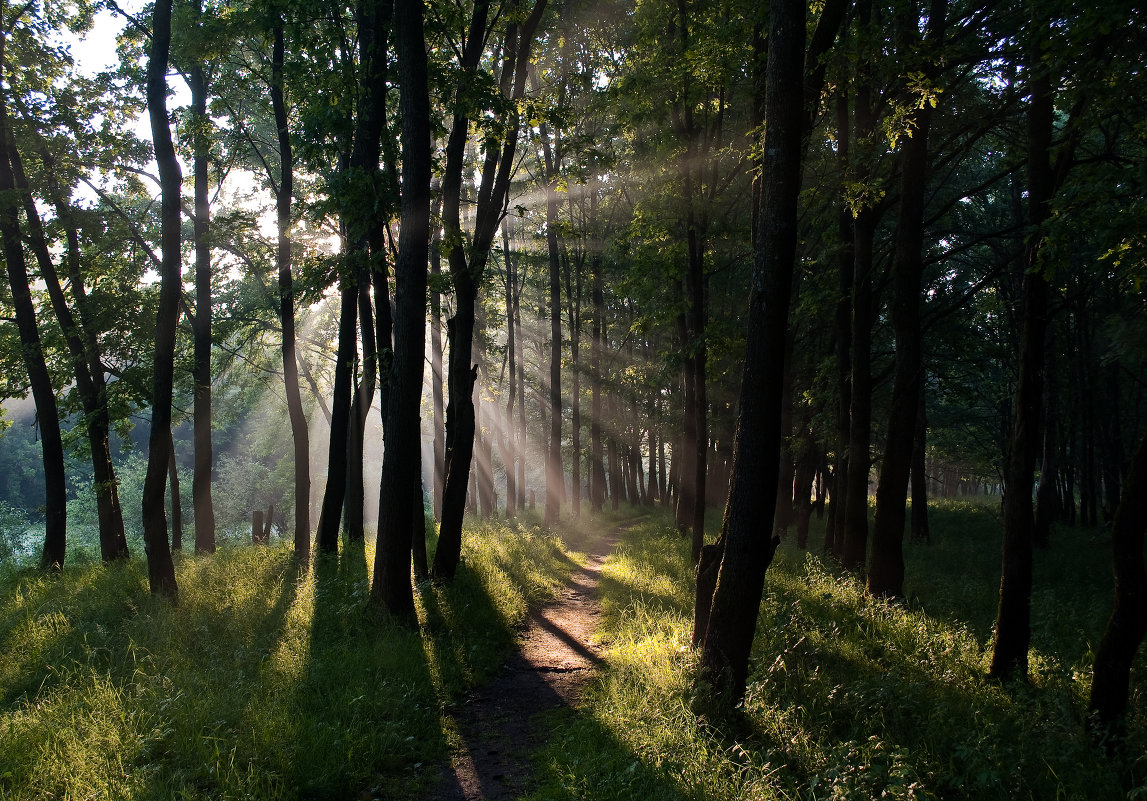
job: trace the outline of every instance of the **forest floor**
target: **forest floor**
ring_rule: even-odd
[[[531,757],[547,740],[549,716],[558,709],[575,707],[583,690],[600,661],[600,645],[594,639],[601,610],[597,589],[602,566],[629,523],[606,530],[594,529],[565,535],[566,545],[585,555],[581,564],[571,562],[570,577],[551,602],[531,612],[519,639],[519,647],[489,682],[470,693],[457,717],[456,745],[449,764],[442,767],[440,783],[427,798],[433,801],[488,801],[516,798],[528,790],[533,767]]]

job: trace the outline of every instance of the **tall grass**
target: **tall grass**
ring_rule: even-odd
[[[25,570],[0,580],[0,798],[252,799],[418,797],[432,780],[451,743],[451,710],[468,687],[488,675],[505,655],[530,603],[548,597],[569,561],[558,539],[528,526],[502,524],[465,532],[463,566],[451,587],[424,584],[417,589],[418,626],[403,626],[366,610],[374,546],[346,546],[338,559],[319,558],[309,573],[296,570],[289,547],[228,547],[211,557],[181,556],[177,568],[182,600],[177,608],[148,595],[142,558],[121,566],[81,565],[51,576]]]
[[[1093,653],[1111,601],[1109,546],[1097,532],[1064,529],[1049,552],[1036,554],[1031,683],[1001,686],[986,679],[999,573],[999,519],[989,506],[943,501],[932,510],[933,545],[907,544],[908,601],[891,605],[865,596],[861,582],[785,541],[768,573],[745,703],[732,717],[712,717],[693,695],[697,656],[688,645],[693,597],[687,544],[656,520],[633,530],[604,567],[602,635],[610,644],[602,677],[577,715],[571,715],[538,760],[542,783],[533,798],[647,799],[1114,798],[1147,796],[1147,697],[1136,689],[1129,724],[1130,738],[1122,755],[1109,760],[1088,736],[1083,721]]]

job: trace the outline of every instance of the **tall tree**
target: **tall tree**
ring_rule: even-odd
[[[475,437],[473,394],[477,370],[471,367],[477,293],[504,207],[514,163],[520,120],[518,104],[524,93],[533,39],[546,7],[546,0],[538,0],[520,23],[521,8],[509,15],[501,45],[499,94],[509,102],[499,120],[503,136],[486,139],[472,235],[466,243],[461,224],[461,196],[465,148],[470,128],[472,100],[466,91],[476,77],[485,42],[489,35],[490,2],[479,0],[474,5],[468,32],[460,49],[462,77],[454,102],[452,125],[446,147],[446,162],[443,180],[443,222],[450,274],[455,294],[455,315],[448,323],[449,362],[445,472],[442,519],[433,568],[434,576],[452,580],[461,554],[461,530]]]
[[[902,144],[900,159],[900,200],[893,261],[893,291],[892,312],[896,351],[891,405],[883,458],[877,491],[871,562],[867,579],[867,591],[878,596],[900,596],[903,592],[904,567],[902,547],[906,506],[923,373],[920,314],[925,200],[927,178],[929,137],[934,99],[926,95],[917,102],[910,124],[912,129]],[[947,0],[935,0],[930,4],[923,53],[940,54],[947,10]],[[914,2],[898,18],[898,38],[904,51],[919,50],[918,33],[919,13]],[[935,81],[938,69],[935,61],[930,60],[919,73],[929,84]]]
[[[431,133],[427,60],[422,22],[424,5],[420,0],[394,0],[395,38],[398,61],[402,131],[402,196],[398,256],[395,266],[396,285],[394,359],[389,376],[390,383],[386,443],[381,478],[379,532],[372,600],[384,604],[393,615],[413,615],[414,607],[410,578],[412,517],[422,516],[422,506],[405,502],[416,482],[420,484],[421,437],[419,423],[425,341],[426,296],[430,230]]]
[[[698,584],[698,622],[701,632],[695,631],[694,641],[702,641],[702,677],[733,705],[744,696],[749,657],[765,575],[777,545],[770,530],[760,523],[772,519],[775,494],[761,489],[776,487],[780,450],[781,381],[797,240],[797,207],[802,163],[802,95],[805,34],[805,3],[801,0],[783,0],[771,6],[766,75],[763,203],[756,238],[745,361],[734,444],[733,472],[720,541],[709,555],[702,555]],[[716,569],[716,584],[709,603],[703,596],[700,574],[707,569]],[[702,600],[710,608],[702,621]]]
[[[3,240],[3,251],[20,337],[22,356],[32,390],[40,432],[46,491],[45,504],[46,526],[41,562],[44,568],[59,569],[64,565],[66,546],[66,486],[62,438],[55,394],[45,360],[34,309],[18,220],[20,202],[11,156],[15,151],[5,89],[0,85],[0,236]],[[16,21],[10,19],[7,3],[0,3],[0,79],[5,79],[7,32]]]
[[[152,414],[147,467],[142,500],[144,535],[151,591],[176,601],[178,592],[169,543],[164,501],[171,437],[171,416],[175,338],[180,290],[180,198],[181,172],[172,142],[166,105],[167,87],[166,77],[171,39],[172,0],[157,0],[154,9],[151,46],[147,72],[147,101],[155,156],[159,170],[161,197],[161,250],[160,298],[157,311],[153,368]]]

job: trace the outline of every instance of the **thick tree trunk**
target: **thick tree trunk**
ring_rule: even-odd
[[[748,661],[767,569],[777,544],[759,524],[772,519],[776,493],[760,490],[776,486],[780,447],[781,380],[797,241],[797,206],[801,169],[803,56],[805,40],[804,2],[781,0],[771,7],[765,106],[768,127],[765,145],[763,203],[756,243],[746,353],[734,450],[733,476],[720,541],[723,547],[711,608],[702,638],[701,677],[732,705],[743,698],[748,672]]]
[[[66,548],[66,482],[62,438],[55,395],[41,345],[18,222],[19,197],[9,155],[14,149],[4,89],[0,87],[0,231],[3,241],[3,250],[24,363],[29,377],[40,433],[45,482],[45,538],[41,561],[44,569],[61,569],[64,563]],[[5,42],[4,33],[0,31],[0,79],[2,77]]]
[[[431,134],[427,61],[423,25],[423,4],[421,0],[395,0],[395,34],[399,74],[403,164],[401,223],[396,265],[394,359],[389,379],[390,395],[380,494],[380,514],[372,601],[384,604],[392,614],[409,617],[415,613],[410,579],[411,539],[415,515],[422,516],[422,505],[409,503],[411,488],[421,481],[420,468],[421,439],[418,421],[423,382],[427,273],[430,227]]]
[[[1112,531],[1113,566],[1115,587],[1114,608],[1099,645],[1095,658],[1089,708],[1104,734],[1117,728],[1128,704],[1131,672],[1137,650],[1147,631],[1147,575],[1145,571],[1143,551],[1145,532],[1147,528],[1147,437],[1143,438],[1133,459],[1127,480],[1127,486],[1115,516]]]
[[[196,298],[192,323],[194,346],[194,365],[193,433],[194,455],[192,491],[196,553],[213,553],[215,549],[215,520],[211,493],[212,453],[212,396],[211,392],[212,310],[210,219],[208,176],[209,142],[207,128],[207,84],[202,65],[196,64],[188,72],[188,82],[191,90],[194,202],[195,217],[193,226]],[[194,2],[196,18],[201,14],[199,3]]]
[[[151,47],[147,76],[147,100],[155,155],[159,171],[161,194],[161,239],[162,251],[160,295],[157,313],[153,370],[153,398],[148,460],[142,499],[142,516],[151,592],[176,600],[178,591],[170,549],[164,504],[171,435],[171,410],[173,391],[173,365],[180,285],[180,196],[181,174],[171,138],[166,103],[167,86],[166,75],[170,47],[172,0],[156,0],[153,19]]]
[[[308,423],[303,410],[300,388],[295,336],[294,291],[291,269],[291,241],[290,237],[291,205],[293,197],[293,157],[284,92],[283,66],[285,53],[283,22],[278,20],[273,31],[272,78],[270,91],[279,144],[280,181],[276,195],[277,246],[276,257],[280,306],[279,312],[282,335],[281,349],[284,374],[284,387],[291,429],[294,461],[294,549],[296,563],[309,564],[311,544],[310,513],[310,448]]]
[[[1019,371],[1012,426],[1004,476],[1002,573],[990,676],[997,679],[1027,678],[1030,637],[1030,607],[1032,583],[1032,481],[1039,441],[1043,387],[1043,359],[1048,313],[1048,286],[1039,261],[1044,235],[1040,228],[1048,216],[1054,187],[1050,156],[1054,113],[1051,82],[1043,70],[1030,81],[1031,98],[1028,109],[1028,216],[1031,230],[1027,241],[1022,289],[1023,317],[1018,357]]]

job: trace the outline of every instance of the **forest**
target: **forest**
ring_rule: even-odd
[[[355,0],[330,6],[306,0],[0,0],[0,500],[0,798],[1135,798],[1147,793],[1147,701],[1141,645],[1147,626],[1147,40],[1138,3],[1034,0],[587,0]],[[539,663],[530,651],[559,612],[585,626]],[[488,722],[485,705],[521,695],[518,729]],[[506,670],[538,679],[505,689]]]

